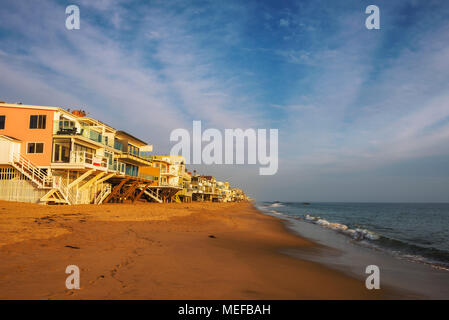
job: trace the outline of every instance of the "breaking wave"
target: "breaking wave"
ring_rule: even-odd
[[[441,269],[449,271],[449,252],[435,247],[432,242],[427,242],[423,245],[425,239],[420,239],[419,243],[416,238],[411,239],[392,237],[382,232],[382,228],[389,231],[392,227],[388,225],[381,227],[378,226],[376,232],[359,226],[356,215],[351,224],[346,224],[333,222],[318,216],[314,216],[307,212],[299,212],[298,208],[302,209],[304,204],[294,203],[267,202],[257,204],[258,209],[270,215],[274,215],[287,220],[292,219],[302,221],[306,223],[314,224],[321,227],[338,233],[365,247],[385,252],[398,258],[426,264],[430,265],[434,268]]]
[[[350,237],[355,240],[362,240],[366,239],[371,240],[378,240],[380,237],[375,233],[366,229],[362,229],[358,228],[352,229],[346,225],[337,223],[330,222],[326,220],[319,217],[315,217],[308,214],[305,214],[304,220],[321,226],[330,229],[334,230]]]
[[[367,229],[355,228],[353,229],[344,224],[330,222],[324,219],[307,214],[302,218],[297,218],[323,227],[329,229],[336,231],[357,241],[368,240],[369,246],[375,249],[387,252],[400,259],[404,259],[429,265],[437,269],[449,271],[449,264],[441,261],[441,258],[446,261],[449,257],[448,253],[434,248],[424,248],[405,242],[379,235]]]
[[[271,204],[267,207],[274,208],[279,207],[283,207],[284,205],[282,203],[276,202]]]

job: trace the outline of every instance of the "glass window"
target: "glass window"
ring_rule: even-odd
[[[6,116],[4,115],[0,115],[0,129],[4,129],[5,127],[5,120]]]
[[[56,139],[54,140],[53,151],[53,162],[64,162],[68,163],[70,160],[70,140],[68,139]]]
[[[114,143],[114,148],[118,150],[123,151],[123,147],[122,143],[117,140],[115,140]]]
[[[46,127],[46,115],[39,115],[38,118],[38,128],[43,129],[47,128]]]
[[[94,141],[98,142],[102,142],[102,135],[99,133],[95,131],[91,130],[89,132],[89,138]]]
[[[84,151],[90,154],[94,155],[96,154],[96,150],[92,148],[87,147],[76,143],[74,145],[74,151]]]
[[[36,148],[35,152],[38,153],[43,153],[43,143],[36,143]]]
[[[28,143],[27,153],[35,153],[35,143]]]
[[[130,144],[128,146],[128,153],[133,154],[131,155],[139,156],[139,148]]]
[[[27,144],[27,153],[43,153],[44,144],[42,143],[36,143],[32,142]]]
[[[38,116],[36,115],[31,115],[30,118],[30,123],[29,128],[32,129],[38,128],[37,127]]]
[[[29,128],[32,129],[45,129],[46,127],[46,115],[30,115],[30,119]]]

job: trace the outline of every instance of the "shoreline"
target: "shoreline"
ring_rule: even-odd
[[[293,249],[284,251],[284,253],[300,259],[316,262],[361,280],[366,280],[365,267],[373,264],[379,267],[381,275],[381,287],[388,287],[395,292],[400,292],[398,299],[429,299],[446,300],[448,296],[449,275],[446,269],[436,268],[429,264],[413,261],[396,256],[386,250],[363,241],[359,242],[335,230],[312,223],[284,213],[274,213],[263,206],[257,206],[261,212],[284,221],[287,231],[318,244],[317,250],[311,251]]]
[[[282,253],[283,249],[315,250],[319,245],[290,232],[281,219],[264,214],[250,202],[230,203],[147,204],[123,204],[60,206],[44,206],[0,201],[0,258],[3,262],[0,268],[0,299],[371,299],[404,298],[402,294],[387,288],[379,290],[366,290],[364,282],[318,263],[292,257]],[[81,272],[81,290],[69,290],[65,288],[65,267],[73,264],[78,265]]]

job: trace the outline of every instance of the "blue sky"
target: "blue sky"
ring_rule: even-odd
[[[227,178],[260,200],[323,201],[449,201],[449,2],[442,0],[364,1],[359,0],[261,1],[137,1],[103,0],[95,1],[0,1],[0,100],[86,109],[92,116],[132,133],[154,144],[156,153],[170,151],[169,133],[176,128],[191,128],[193,120],[202,120],[204,128],[279,128],[279,172],[273,176],[258,176],[258,166],[215,165],[194,167],[205,173]],[[77,4],[81,12],[81,30],[68,31],[65,27],[65,6]],[[365,8],[372,3],[380,7],[381,30],[365,29]]]

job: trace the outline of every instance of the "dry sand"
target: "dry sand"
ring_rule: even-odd
[[[280,220],[260,213],[249,203],[123,204],[60,206],[48,206],[0,201],[0,299],[374,299],[390,297],[390,293],[383,290],[367,290],[363,282],[318,264],[282,255],[279,251],[286,248],[313,250],[315,244],[287,232]],[[77,265],[81,271],[81,290],[68,290],[65,286],[67,265]]]

